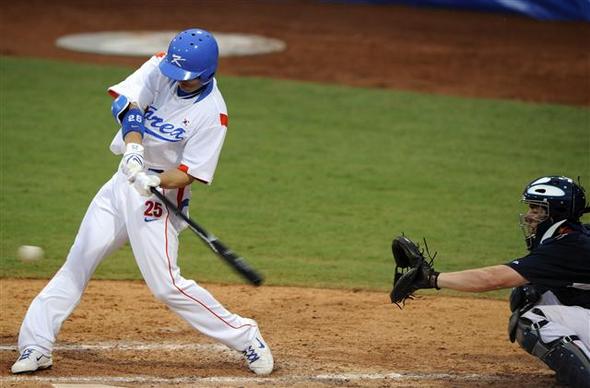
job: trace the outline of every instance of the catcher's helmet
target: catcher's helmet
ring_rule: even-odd
[[[574,222],[579,222],[580,217],[589,210],[586,203],[586,199],[584,190],[580,185],[570,178],[562,176],[545,176],[536,179],[529,183],[525,188],[522,195],[522,201],[528,205],[538,206],[544,209],[546,216],[532,231],[525,220],[525,216],[521,214],[521,226],[525,232],[525,237],[529,250],[538,245],[543,234],[549,227],[557,222],[564,220],[568,220]]]
[[[206,84],[211,81],[216,71],[218,62],[218,46],[216,40],[210,32],[200,29],[195,28],[183,31],[174,37],[170,43],[166,56],[160,63],[159,67],[161,72],[166,76],[177,81],[184,81],[198,78],[202,84]]]

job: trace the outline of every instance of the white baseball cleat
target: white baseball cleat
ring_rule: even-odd
[[[33,372],[39,369],[44,369],[48,368],[52,366],[52,359],[51,355],[47,356],[40,352],[36,350],[31,348],[26,348],[22,353],[18,360],[13,364],[11,369],[12,373],[16,374],[20,373]]]
[[[259,330],[257,330],[256,335],[246,350],[242,351],[248,363],[249,369],[258,375],[268,375],[273,371],[274,361],[271,351],[269,347],[262,337]]]

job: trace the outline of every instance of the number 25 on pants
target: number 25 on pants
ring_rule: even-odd
[[[163,208],[161,203],[150,200],[149,200],[145,202],[144,220],[145,222],[149,222],[157,220],[162,216],[163,212]]]

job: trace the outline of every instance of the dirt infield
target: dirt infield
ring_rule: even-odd
[[[154,299],[143,282],[92,281],[80,305],[65,323],[59,338],[54,367],[31,376],[11,377],[9,369],[17,354],[14,346],[21,320],[31,300],[47,281],[25,281],[1,279],[3,317],[0,329],[0,382],[5,385],[53,382],[96,382],[115,385],[248,386],[256,385],[279,386],[484,386],[539,387],[553,384],[552,374],[538,361],[507,341],[505,324],[508,317],[507,301],[437,297],[422,297],[400,310],[388,303],[387,294],[375,292],[307,289],[284,287],[263,287],[206,285],[208,289],[230,309],[258,320],[276,358],[276,371],[268,378],[254,378],[239,355],[195,332],[183,321]]]
[[[402,311],[389,304],[385,293],[289,288],[206,285],[229,309],[258,320],[275,354],[277,371],[269,378],[253,378],[239,356],[196,333],[152,297],[142,282],[92,281],[82,303],[64,325],[54,357],[55,368],[30,376],[13,377],[8,370],[17,356],[15,346],[20,322],[32,298],[46,282],[2,279],[1,284],[0,386],[48,386],[52,383],[90,382],[123,386],[429,386],[471,386],[536,387],[553,385],[552,372],[506,339],[507,301],[422,296]],[[254,33],[285,40],[288,49],[283,53],[221,60],[220,74],[274,77],[382,88],[392,88],[463,96],[500,98],[590,106],[590,23],[540,22],[515,16],[384,6],[347,5],[310,1],[177,1],[174,8],[166,1],[31,1],[5,2],[0,6],[0,54],[56,58],[87,62],[138,65],[142,60],[70,52],[54,47],[55,39],[69,33],[110,30],[165,30],[199,26],[215,31]]]

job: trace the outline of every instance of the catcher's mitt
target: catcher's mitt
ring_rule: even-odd
[[[425,241],[424,241],[429,260],[424,257],[424,252],[411,240],[404,236],[398,236],[393,239],[392,244],[392,251],[396,266],[394,274],[393,288],[390,294],[391,301],[401,308],[400,303],[404,304],[406,299],[411,298],[413,293],[418,289],[431,288],[440,289],[437,285],[437,280],[439,273],[433,269],[432,264],[436,255],[431,256]]]

